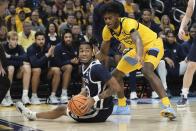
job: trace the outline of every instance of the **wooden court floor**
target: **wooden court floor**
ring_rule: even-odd
[[[4,107],[0,107],[0,131],[6,128],[9,130],[13,129],[17,131],[32,131],[36,130],[53,131],[196,131],[196,98],[189,99],[189,105],[185,108],[177,109],[176,107],[177,113],[177,119],[173,121],[170,121],[164,118],[160,117],[159,113],[161,109],[159,103],[158,105],[158,100],[153,101],[148,99],[148,104],[137,104],[137,101],[132,101],[132,105],[130,105],[132,111],[131,115],[111,115],[106,122],[102,123],[78,123],[66,116],[61,116],[63,117],[53,120],[46,120],[30,121],[26,120],[16,111],[15,107],[10,107],[8,108]],[[35,111],[44,111],[49,110],[57,106],[44,104],[37,106],[29,106],[29,108]],[[172,99],[173,103],[176,104],[176,99]]]

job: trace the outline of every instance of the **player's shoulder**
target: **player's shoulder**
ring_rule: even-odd
[[[129,23],[133,23],[138,22],[134,19],[126,17],[122,17],[121,20],[122,25],[125,26],[129,24]]]

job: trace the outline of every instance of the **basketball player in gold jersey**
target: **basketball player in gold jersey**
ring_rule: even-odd
[[[102,9],[102,14],[106,25],[105,26],[102,33],[103,41],[100,51],[97,53],[96,57],[101,60],[106,56],[108,51],[110,47],[110,39],[113,37],[120,41],[126,50],[128,50],[124,55],[112,73],[121,84],[122,88],[123,81],[123,77],[127,74],[140,68],[145,77],[149,82],[151,86],[157,93],[161,99],[164,108],[161,112],[161,115],[170,119],[173,119],[177,116],[174,110],[171,106],[170,100],[167,96],[162,84],[160,80],[154,72],[162,57],[163,57],[164,51],[162,39],[157,36],[157,34],[145,26],[133,19],[124,17],[125,18],[120,18],[119,15],[118,5],[113,2],[111,2],[104,5]],[[124,94],[123,87],[121,92],[117,94],[119,99],[118,100],[118,106],[114,107],[113,114],[120,114],[126,110],[127,110],[126,101]]]

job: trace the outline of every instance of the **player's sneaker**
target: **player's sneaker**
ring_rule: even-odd
[[[11,106],[10,103],[7,102],[6,98],[4,98],[1,103],[1,107],[2,106],[8,107]]]
[[[138,98],[136,92],[131,92],[130,95],[130,99],[133,100],[137,100]]]
[[[166,107],[165,105],[164,108],[161,112],[160,111],[161,116],[168,118],[170,120],[172,120],[176,118],[176,113],[174,109],[170,106]]]
[[[177,107],[185,107],[187,103],[187,98],[184,98],[183,94],[180,99],[177,103]]]
[[[68,103],[68,96],[61,96],[60,101],[61,105],[62,104]]]
[[[23,104],[28,105],[32,104],[31,103],[28,96],[22,96],[22,100]]]
[[[25,107],[22,102],[17,102],[15,105],[17,109],[22,115],[23,116],[29,120],[34,121],[32,120],[36,120],[36,112],[34,112]]]
[[[113,109],[113,110],[112,114],[115,115],[130,115],[130,107],[128,105],[124,106],[121,106],[115,105]]]
[[[36,96],[32,96],[31,99],[31,104],[35,104],[36,105],[41,104],[40,99]]]
[[[15,105],[14,104],[12,100],[11,96],[7,96],[5,97],[7,101],[10,105],[11,106]]]
[[[59,102],[56,96],[50,96],[47,103],[52,104],[58,104]]]
[[[154,91],[153,90],[151,98],[156,99],[160,98],[159,97],[158,94]]]

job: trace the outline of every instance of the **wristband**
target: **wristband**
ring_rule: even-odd
[[[93,97],[94,101],[96,102],[100,100],[99,96],[97,95]]]

